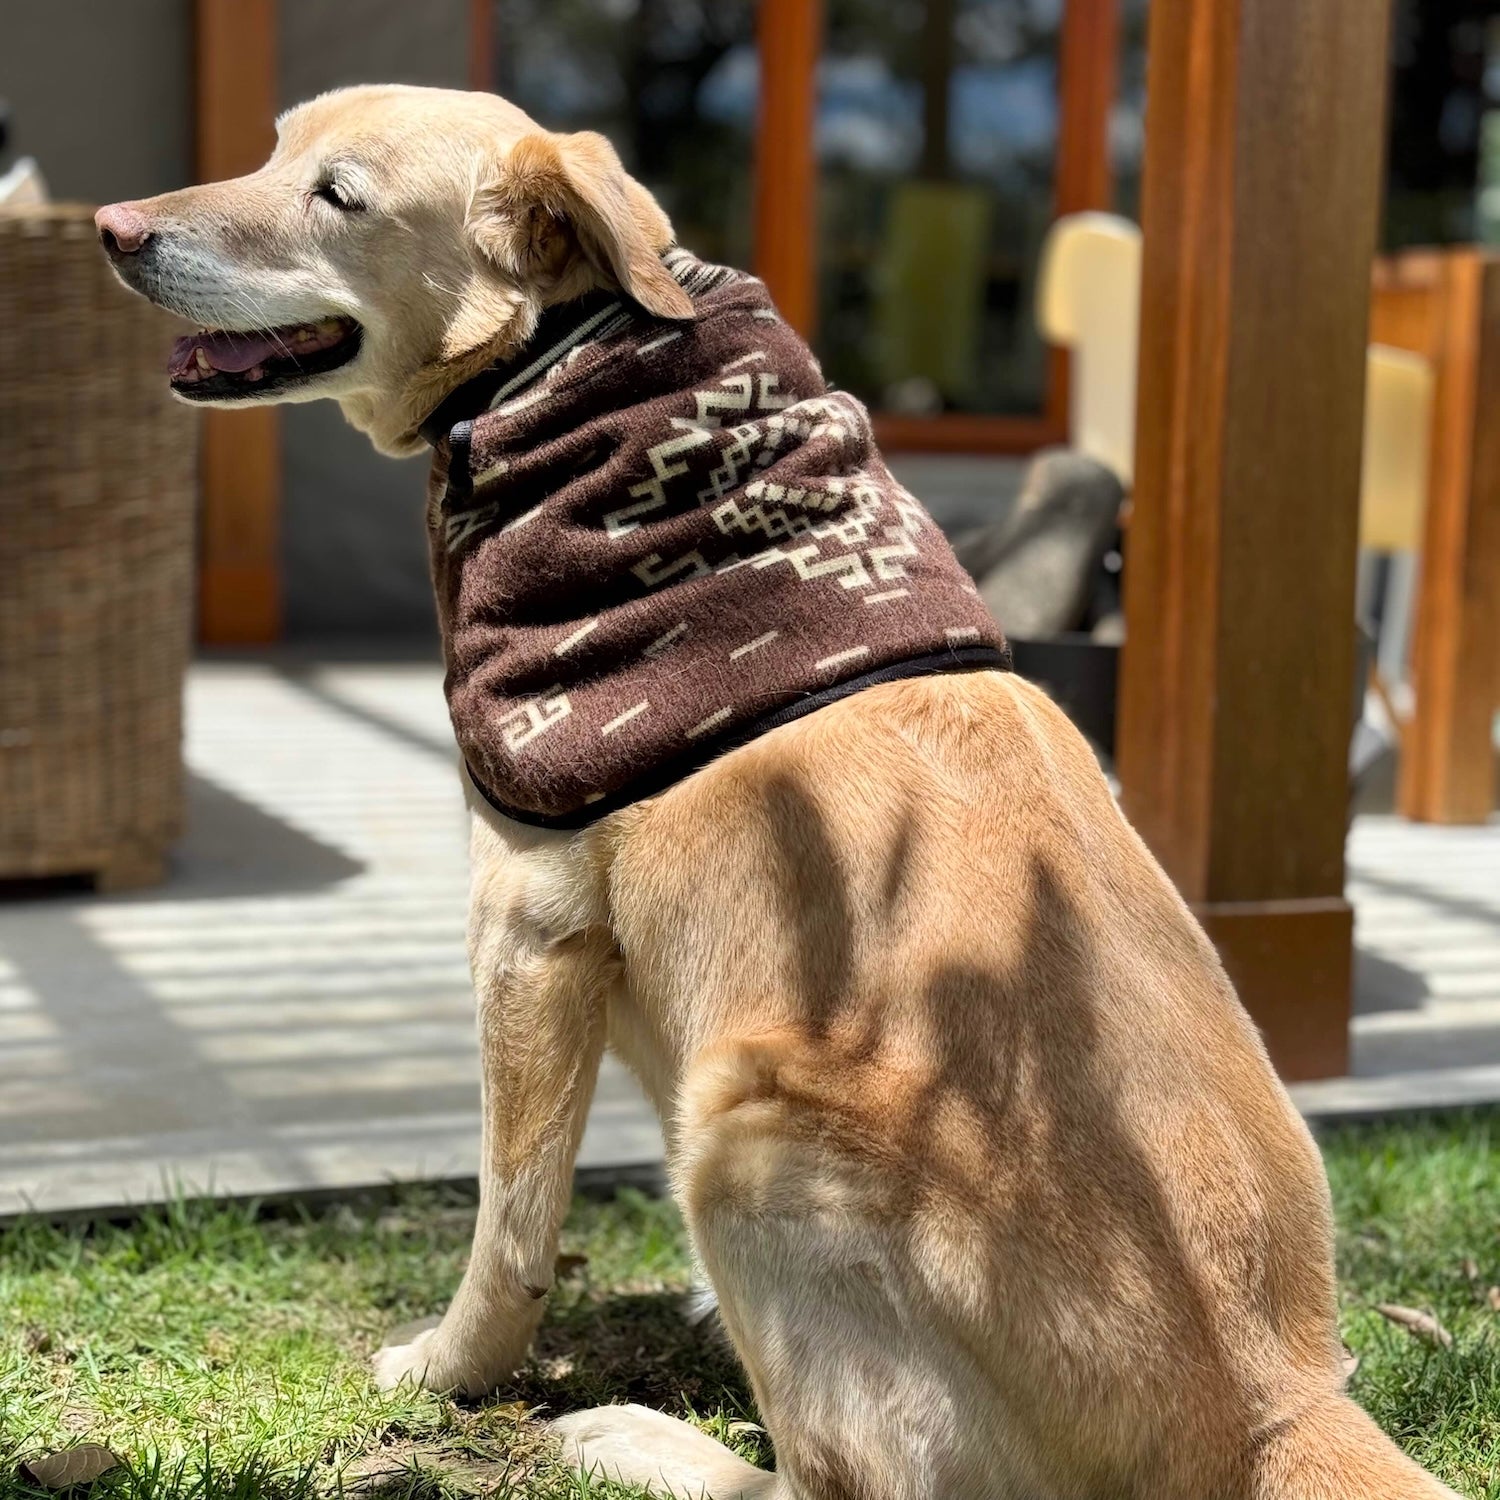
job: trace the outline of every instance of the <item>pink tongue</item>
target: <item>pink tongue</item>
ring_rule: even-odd
[[[212,369],[223,372],[240,373],[253,368],[284,348],[274,339],[262,333],[240,333],[219,331],[207,334],[197,334],[180,337],[175,342],[169,364],[169,375],[181,375],[195,365],[195,351],[201,347]]]

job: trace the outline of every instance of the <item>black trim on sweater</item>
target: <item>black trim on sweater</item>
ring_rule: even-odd
[[[566,814],[546,815],[510,806],[491,793],[466,761],[465,769],[478,794],[497,812],[511,820],[533,826],[566,830],[582,829],[623,808],[659,794],[730,751],[742,747],[762,735],[870,687],[909,678],[988,670],[1010,671],[1012,666],[1010,651],[984,647],[958,648],[892,663],[800,698],[781,708],[693,746],[691,750],[664,763],[613,792]]]
[[[566,342],[575,332],[612,304],[626,305],[618,293],[593,292],[573,302],[558,304],[543,311],[533,334],[522,347],[506,359],[488,367],[450,393],[418,426],[419,435],[433,448],[452,435],[457,424],[469,422],[487,410],[508,382],[524,374],[539,352]],[[530,382],[517,383],[515,395]],[[537,379],[545,371],[537,370]]]

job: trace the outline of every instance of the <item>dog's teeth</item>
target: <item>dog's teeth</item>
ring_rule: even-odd
[[[339,332],[342,325],[342,320],[336,317],[321,320],[316,326],[316,333],[324,335],[331,335]]]
[[[207,358],[204,350],[200,347],[195,350],[195,362],[198,369],[206,374],[212,373],[212,367]]]
[[[265,372],[264,364],[257,364],[246,372],[246,379],[252,381],[256,381],[264,378]]]

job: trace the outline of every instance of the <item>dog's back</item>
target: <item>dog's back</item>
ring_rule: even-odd
[[[1224,1497],[1440,1494],[1342,1396],[1327,1191],[1317,1155],[1201,930],[1117,810],[1085,743],[1038,690],[998,673],[875,688],[736,752],[623,823],[612,870],[617,930],[632,969],[653,976],[624,1035],[674,1038],[682,1069],[673,1176],[776,1445],[787,1494]]]

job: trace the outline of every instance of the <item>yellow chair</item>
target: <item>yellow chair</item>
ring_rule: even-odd
[[[1378,672],[1374,684],[1392,718],[1396,717],[1388,686],[1405,680],[1416,579],[1416,558],[1421,546],[1429,476],[1434,377],[1430,361],[1420,355],[1384,345],[1371,345],[1368,354],[1360,502],[1360,540],[1359,611],[1362,617],[1371,614],[1377,585],[1381,591]],[[1386,554],[1389,559],[1382,581],[1375,566],[1375,555]]]
[[[1036,318],[1043,337],[1071,352],[1069,446],[1111,466],[1128,486],[1133,479],[1142,235],[1138,226],[1116,215],[1088,211],[1056,220],[1042,245]],[[1360,614],[1368,614],[1378,577],[1374,554],[1388,554],[1381,604],[1380,674],[1388,683],[1404,679],[1414,592],[1415,556],[1420,547],[1428,484],[1434,375],[1429,361],[1416,354],[1375,344],[1369,348],[1360,504]]]
[[[1129,485],[1136,468],[1136,365],[1140,339],[1140,276],[1142,272],[1142,234],[1135,224],[1112,213],[1072,213],[1057,220],[1042,247],[1036,318],[1043,337],[1073,353],[1067,435],[1070,447],[1108,464]],[[1370,553],[1388,553],[1380,662],[1388,682],[1403,678],[1410,627],[1415,554],[1421,546],[1433,422],[1433,367],[1421,355],[1371,344],[1365,395],[1365,435],[1359,501],[1362,613],[1371,605],[1376,573]]]
[[[1128,487],[1132,479],[1135,430],[1135,395],[1142,251],[1141,229],[1124,218],[1098,211],[1065,216],[1054,223],[1043,242],[1040,258],[1037,315],[1040,332],[1050,342],[1068,348],[1071,354],[1069,446],[1109,466]]]

